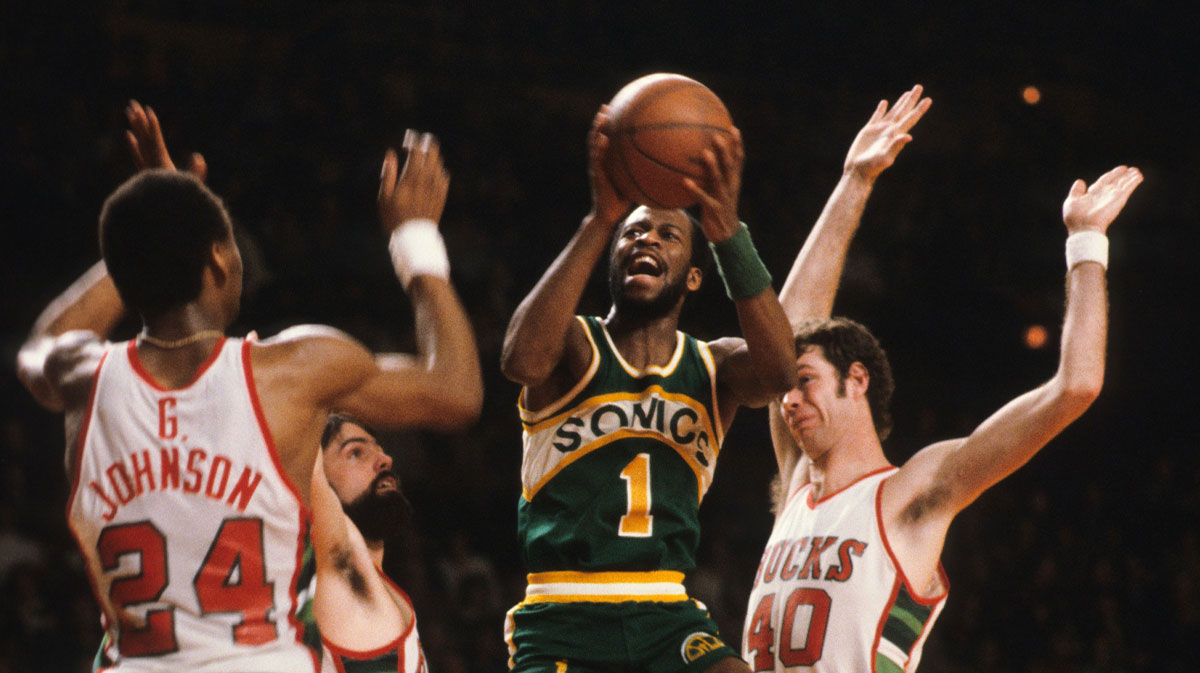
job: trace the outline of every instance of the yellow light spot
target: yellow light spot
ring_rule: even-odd
[[[1022,98],[1024,102],[1030,105],[1034,105],[1041,101],[1041,91],[1036,86],[1029,85],[1022,90]]]
[[[1026,328],[1023,335],[1023,341],[1026,347],[1032,350],[1036,350],[1045,346],[1048,340],[1048,333],[1045,327],[1041,325],[1034,324]]]

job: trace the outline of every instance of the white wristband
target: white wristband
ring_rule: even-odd
[[[429,219],[411,219],[405,221],[392,232],[388,247],[396,274],[406,291],[412,279],[418,275],[430,275],[443,279],[449,279],[449,262],[443,239],[438,229],[437,223]]]
[[[1068,272],[1078,264],[1084,262],[1098,262],[1103,268],[1107,269],[1109,253],[1109,241],[1106,235],[1095,231],[1082,231],[1070,235],[1066,241],[1066,260]]]

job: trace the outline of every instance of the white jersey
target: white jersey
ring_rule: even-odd
[[[945,603],[949,584],[939,565],[940,593],[930,597],[920,596],[902,574],[883,531],[879,509],[881,484],[898,469],[891,467],[865,475],[846,488],[814,501],[810,483],[791,495],[776,522],[754,580],[743,635],[742,655],[752,671],[835,673],[910,673],[917,668],[923,643]]]
[[[381,570],[377,569],[393,599],[407,604],[410,620],[406,629],[390,642],[382,646],[366,651],[341,647],[322,635],[321,639],[323,647],[322,673],[346,673],[351,670],[357,673],[427,673],[427,668],[416,625],[416,617],[410,597],[402,590]]]
[[[316,668],[313,652],[301,644],[295,613],[296,588],[307,512],[284,473],[260,407],[249,363],[249,342],[223,338],[189,385],[168,390],[155,383],[139,362],[134,342],[112,345],[100,361],[80,433],[68,509],[69,524],[85,559],[110,644],[105,653],[117,671],[283,672],[312,671]]]

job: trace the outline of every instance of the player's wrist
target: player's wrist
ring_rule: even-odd
[[[715,243],[709,242],[716,264],[718,273],[725,284],[727,295],[734,300],[748,299],[758,295],[771,284],[771,277],[753,245],[748,229],[744,223],[739,223],[737,230],[730,238]]]
[[[1106,271],[1108,266],[1109,252],[1109,241],[1107,236],[1102,232],[1094,230],[1082,230],[1070,234],[1066,240],[1065,253],[1068,272],[1081,263],[1090,262],[1099,263]]]
[[[449,280],[449,261],[444,242],[436,222],[427,218],[413,218],[405,221],[391,233],[388,246],[395,272],[403,287],[407,290],[415,276],[426,275]]]

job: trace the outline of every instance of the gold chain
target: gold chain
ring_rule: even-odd
[[[143,331],[138,338],[142,341],[163,349],[176,349],[203,340],[211,338],[217,338],[225,336],[222,330],[203,330],[182,338],[174,340],[167,340],[152,336]]]

